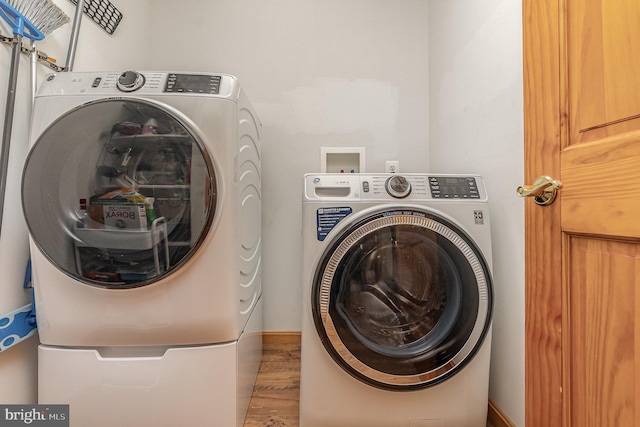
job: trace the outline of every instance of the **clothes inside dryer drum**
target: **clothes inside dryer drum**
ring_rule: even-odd
[[[327,351],[344,370],[366,383],[384,389],[412,389],[428,387],[452,376],[470,361],[483,342],[491,321],[491,278],[486,262],[472,240],[451,222],[433,213],[405,209],[401,211],[379,212],[361,220],[336,235],[324,254],[316,273],[313,290],[313,312],[316,328]]]
[[[160,103],[142,100],[117,98],[94,101],[71,110],[53,122],[39,137],[30,151],[24,171],[22,191],[24,214],[33,240],[42,252],[58,269],[86,284],[117,289],[149,285],[175,271],[195,253],[210,229],[215,215],[217,190],[213,163],[196,130],[174,110]]]
[[[344,258],[348,260],[340,270],[341,280],[350,285],[338,288],[336,299],[336,310],[359,340],[373,350],[382,354],[400,357],[433,349],[442,342],[457,319],[461,308],[461,280],[453,260],[436,242],[436,235],[417,232],[412,226],[398,226],[381,229],[377,233],[364,236],[358,245],[353,247]]]

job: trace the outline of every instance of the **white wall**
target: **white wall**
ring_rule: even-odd
[[[494,284],[496,303],[494,314],[490,396],[518,426],[524,426],[524,255],[523,204],[514,191],[523,179],[523,147],[521,2],[517,0],[487,0],[471,2],[464,0],[429,0],[429,22],[430,152],[432,171],[437,172],[475,172],[484,175],[488,189],[493,238]]]
[[[367,172],[382,172],[385,160],[399,160],[401,171],[480,173],[486,177],[490,198],[494,240],[494,272],[497,303],[494,321],[491,397],[519,426],[524,426],[524,313],[522,204],[513,195],[522,178],[522,93],[520,1],[514,0],[328,0],[324,1],[278,0],[184,0],[177,4],[168,0],[113,1],[125,16],[113,37],[84,18],[75,65],[75,71],[132,69],[223,72],[238,75],[263,122],[264,270],[265,325],[267,330],[300,330],[301,282],[300,250],[301,174],[320,170],[320,146],[362,146],[367,148]],[[35,339],[0,355],[0,376],[15,386],[0,390],[0,402],[27,403],[35,399]],[[0,261],[5,283],[18,283],[0,288],[0,313],[29,300],[20,288],[27,243],[18,226],[15,237],[3,236],[0,242]],[[25,142],[28,126],[28,65],[23,60],[16,127],[17,140]],[[48,37],[40,48],[65,63],[70,26]],[[20,225],[19,196],[14,192],[8,215]],[[9,47],[0,46],[0,70],[8,70]],[[13,189],[19,187],[19,159],[12,161]],[[7,73],[0,72],[0,100],[4,101]],[[66,0],[55,0],[72,18],[73,6]]]

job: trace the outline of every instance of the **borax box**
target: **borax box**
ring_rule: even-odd
[[[91,224],[92,228],[118,229],[123,230],[127,229],[136,230],[147,229],[147,220],[143,196],[132,189],[123,188],[98,196],[94,196],[90,198],[90,203],[88,207],[88,213],[91,220]]]
[[[130,204],[132,205],[103,205],[102,208],[105,228],[130,229],[136,229],[138,230],[147,228],[147,222],[146,213],[144,205]]]

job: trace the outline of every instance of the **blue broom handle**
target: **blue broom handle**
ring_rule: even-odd
[[[0,0],[0,14],[13,28],[13,34],[36,41],[44,39],[45,35],[33,24],[19,12],[3,0]]]

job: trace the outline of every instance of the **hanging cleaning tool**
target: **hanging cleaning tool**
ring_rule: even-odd
[[[35,300],[31,280],[31,261],[29,260],[27,264],[23,286],[26,289],[31,289],[32,295],[32,303],[28,304],[9,313],[0,316],[0,352],[4,351],[29,338],[37,332]]]
[[[11,312],[0,317],[0,352],[1,352],[29,338],[37,332],[35,317],[32,316],[32,303]]]
[[[123,14],[108,0],[69,0],[74,4],[80,7],[81,10],[106,32],[112,36],[123,17]]]
[[[10,2],[0,0],[0,16],[13,28],[14,40],[10,69],[2,144],[0,151],[0,233],[2,228],[2,221],[4,209],[8,164],[14,112],[19,63],[23,37],[36,41],[41,40],[49,33],[63,24],[65,15],[58,7],[49,0],[10,0]]]
[[[69,17],[60,9],[56,5],[51,3],[44,7],[35,4],[27,0],[5,0],[18,11],[28,18],[30,22],[46,36],[56,29],[69,22]],[[55,60],[42,52],[38,52],[35,47],[36,39],[30,39],[30,60],[31,94],[32,102],[34,101],[37,88],[37,64],[42,58],[47,62],[52,60],[55,65]],[[55,9],[52,12],[49,8]]]

